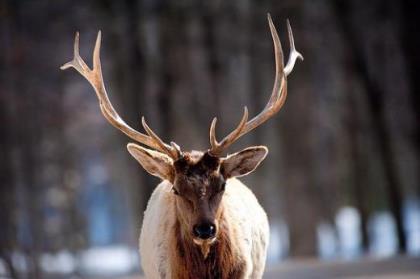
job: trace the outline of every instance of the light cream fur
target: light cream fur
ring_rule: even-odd
[[[228,221],[229,227],[235,234],[230,241],[235,241],[238,248],[246,260],[247,271],[245,278],[257,279],[262,277],[265,265],[267,247],[269,239],[269,227],[266,214],[251,191],[241,182],[235,178],[227,180],[226,188],[221,205],[224,209],[224,216]],[[149,201],[145,213],[139,242],[140,246],[140,254],[142,267],[147,278],[151,279],[160,278],[171,279],[171,270],[169,264],[169,250],[172,230],[175,220],[174,194],[171,192],[172,184],[167,181],[162,181],[154,191]]]

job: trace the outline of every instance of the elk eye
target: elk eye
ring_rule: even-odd
[[[172,187],[172,190],[175,195],[179,195],[179,194],[178,190],[174,187]]]

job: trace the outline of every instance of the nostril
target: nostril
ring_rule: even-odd
[[[207,239],[215,236],[216,230],[216,228],[214,224],[208,223],[202,223],[204,224],[195,225],[193,229],[194,236],[203,239]]]
[[[200,231],[199,226],[195,225],[193,229],[194,235],[195,237],[199,237],[201,234],[201,229]]]

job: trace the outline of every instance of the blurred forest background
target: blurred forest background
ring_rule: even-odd
[[[100,112],[96,96],[87,81],[74,71],[61,72],[58,67],[72,58],[74,33],[81,31],[81,54],[90,65],[97,30],[102,30],[102,64],[108,93],[117,111],[133,127],[140,129],[140,117],[144,115],[153,129],[166,141],[173,140],[185,150],[209,148],[208,134],[211,118],[219,116],[219,135],[226,134],[238,122],[245,104],[252,115],[258,113],[268,100],[274,79],[274,54],[266,14],[270,12],[281,38],[286,58],[289,52],[285,19],[290,18],[297,48],[306,59],[298,62],[288,80],[289,95],[284,107],[278,115],[230,148],[234,152],[245,146],[263,144],[269,147],[270,153],[260,168],[244,180],[253,190],[269,215],[272,235],[268,262],[273,265],[286,258],[317,257],[324,259],[352,259],[365,256],[420,255],[420,149],[419,6],[418,1],[250,0],[221,1],[161,0],[90,1],[0,0],[0,273],[16,278],[43,278],[49,274],[120,273],[138,271],[137,239],[146,203],[158,180],[148,175],[128,153],[125,146],[130,140],[106,122]]]

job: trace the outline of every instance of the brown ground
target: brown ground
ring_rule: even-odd
[[[332,278],[359,279],[420,279],[420,258],[397,257],[383,260],[371,259],[367,259],[355,261],[334,261],[322,262],[315,260],[300,260],[286,261],[278,265],[267,268],[264,279],[326,279]],[[119,278],[120,279],[144,279],[144,277],[138,276]]]
[[[358,279],[367,278],[371,279],[375,278],[398,279],[420,279],[420,258],[397,257],[383,260],[371,259],[367,259],[349,262],[349,261],[322,262],[314,260],[288,261],[271,268],[267,269],[264,279],[276,279],[280,278],[285,279],[296,279],[303,278],[318,279],[339,278]]]

